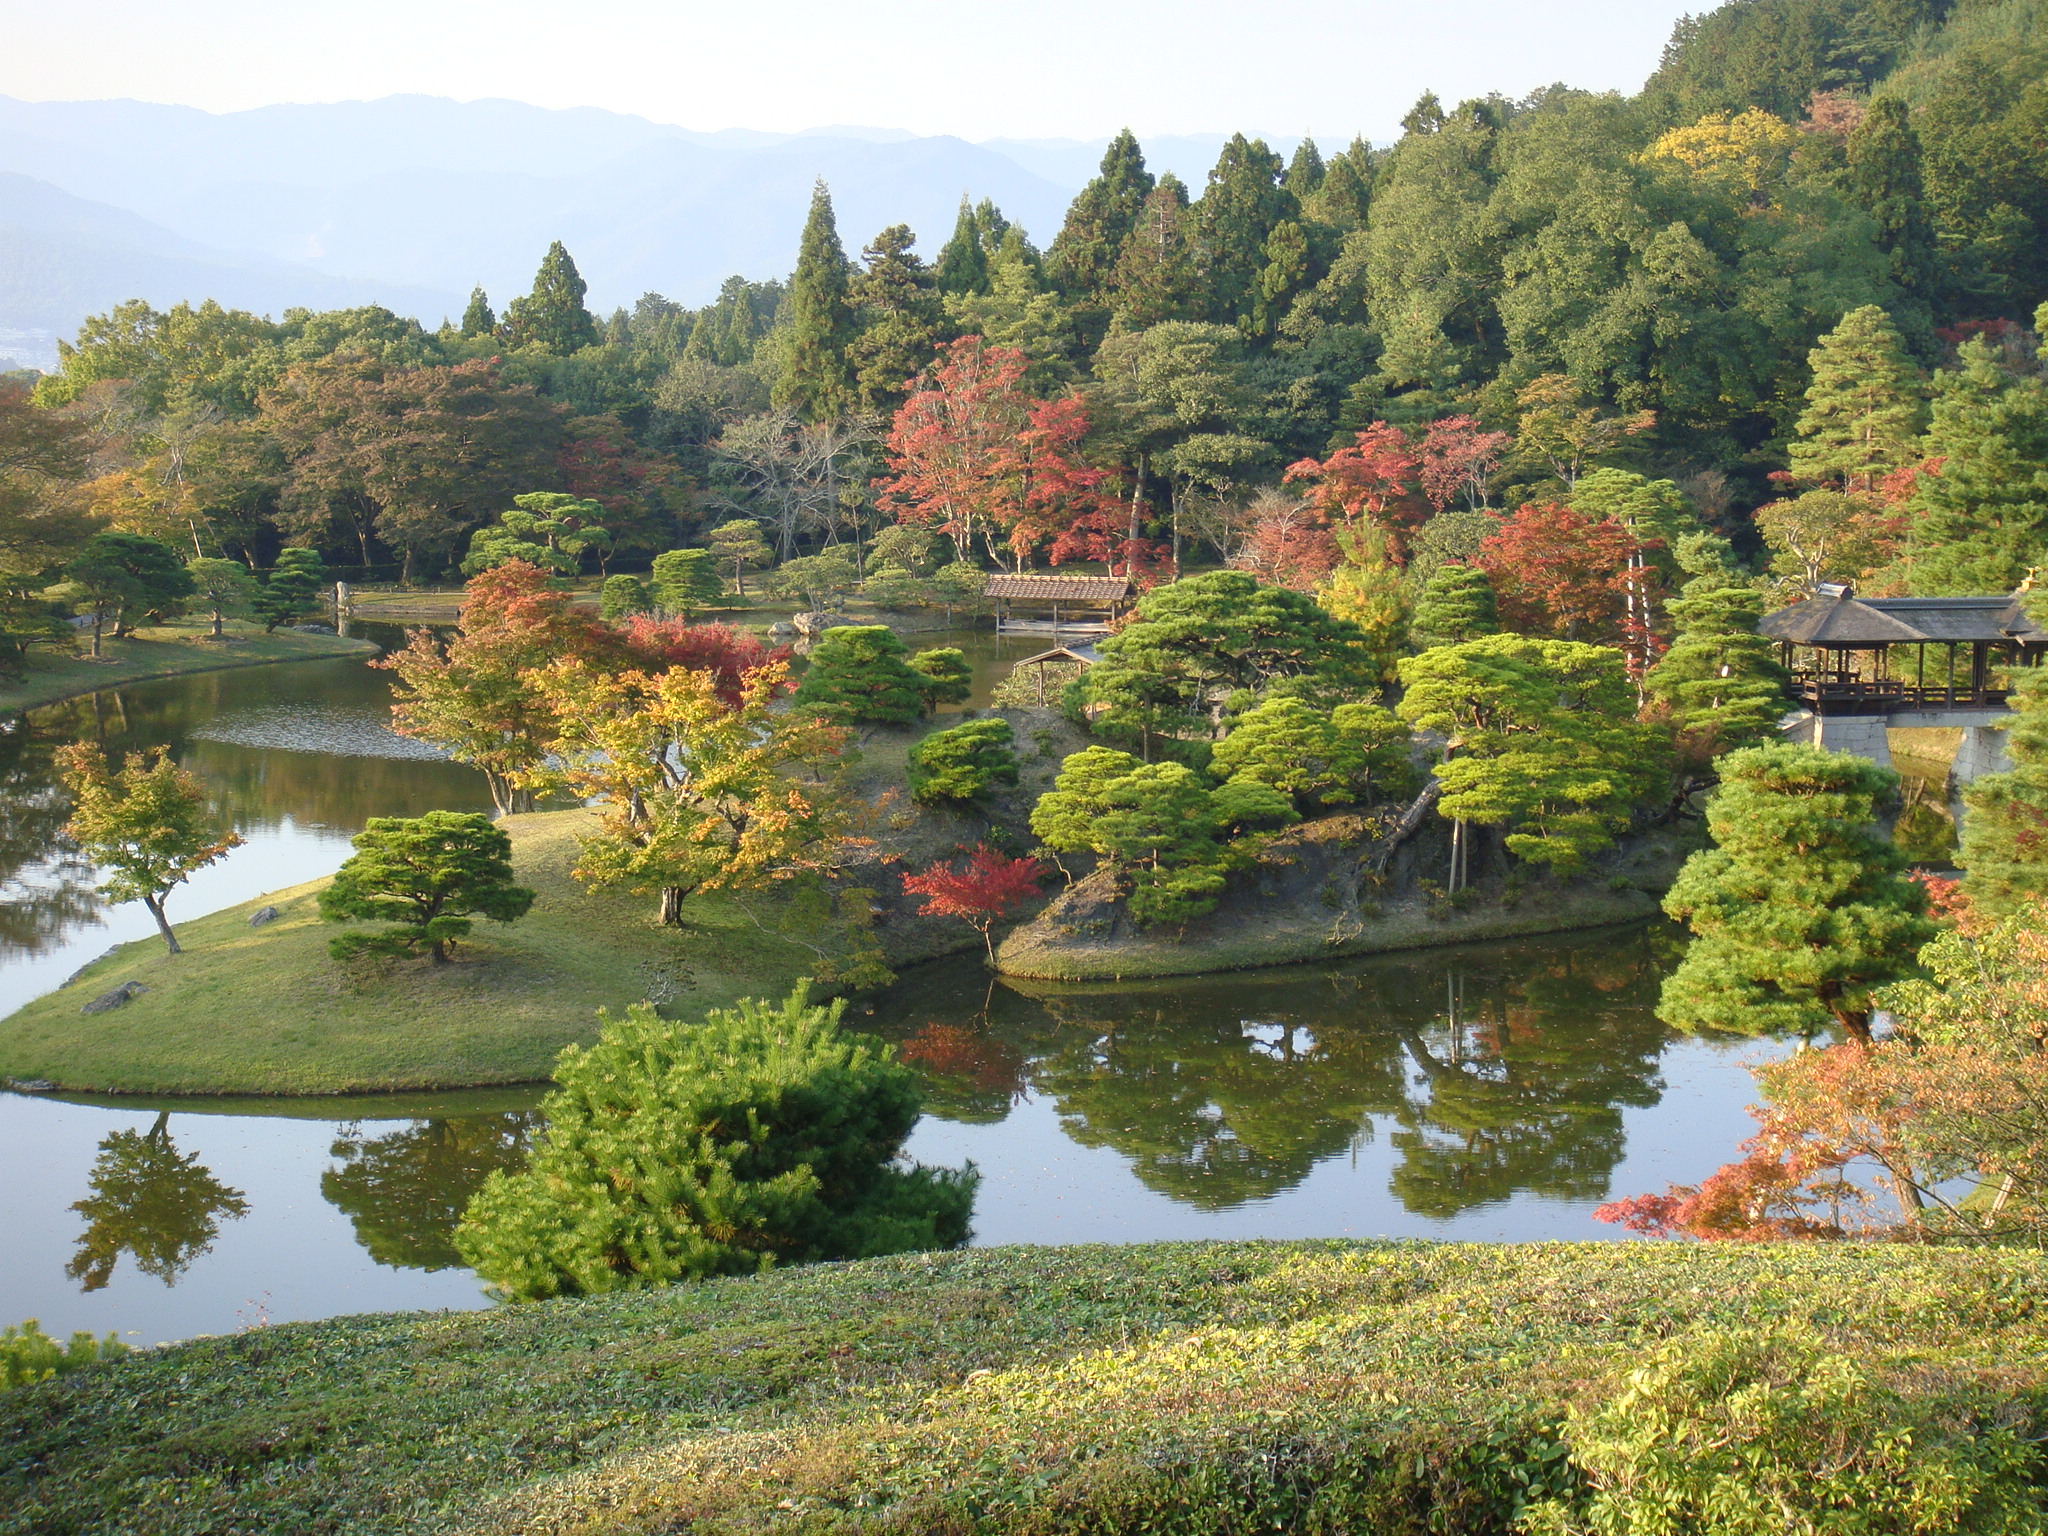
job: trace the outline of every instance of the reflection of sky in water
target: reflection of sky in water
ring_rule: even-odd
[[[438,749],[395,733],[388,727],[386,711],[316,702],[290,702],[231,710],[191,730],[192,738],[256,748],[318,753],[340,756],[438,761],[446,758]]]

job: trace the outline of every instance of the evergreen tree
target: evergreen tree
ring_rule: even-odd
[[[1408,730],[1392,712],[1376,704],[1348,704],[1324,713],[1297,699],[1282,696],[1264,700],[1235,720],[1229,733],[1214,749],[1210,771],[1227,783],[1250,782],[1264,784],[1285,795],[1304,813],[1346,804],[1370,804],[1413,794],[1415,787]]]
[[[911,251],[916,237],[906,225],[896,225],[882,231],[863,253],[865,269],[852,283],[851,294],[862,329],[848,350],[848,362],[854,373],[860,410],[886,417],[892,417],[907,396],[912,380],[929,366],[938,345],[944,312],[931,271]]]
[[[1430,575],[1417,602],[1411,622],[1411,632],[1417,645],[1423,648],[1461,643],[1500,631],[1494,590],[1484,571],[1461,563],[1445,562]]]
[[[1083,302],[1098,302],[1106,294],[1115,263],[1155,183],[1145,164],[1139,143],[1129,129],[1123,129],[1107,147],[1098,174],[1075,198],[1046,258],[1047,277],[1065,296]]]
[[[92,595],[96,641],[100,614],[104,605],[114,613],[117,634],[124,634],[146,621],[160,623],[175,615],[197,588],[175,551],[161,541],[141,535],[110,530],[94,534],[66,571]]]
[[[1966,871],[1965,889],[1974,906],[1999,917],[2048,900],[2048,665],[2019,671],[2011,698],[2015,714],[2006,734],[2007,751],[2015,765],[2012,771],[1979,778],[1962,789],[1965,808],[1959,862]]]
[[[884,625],[860,625],[828,629],[810,655],[809,666],[793,696],[793,705],[833,724],[904,725],[922,717],[929,709],[926,678],[911,666],[903,641]]]
[[[326,580],[324,564],[318,550],[294,546],[280,551],[273,567],[253,601],[255,616],[263,622],[267,633],[296,619],[309,609]]]
[[[1762,595],[1752,588],[1728,587],[1699,592],[1670,602],[1666,610],[1678,628],[1671,646],[1644,679],[1645,692],[1670,706],[1675,727],[1695,758],[1704,761],[1729,751],[1772,742],[1789,703],[1785,690],[1790,679],[1778,659],[1776,644],[1756,632],[1762,613]]]
[[[1922,423],[1921,382],[1886,311],[1874,304],[1851,311],[1807,356],[1812,376],[1788,455],[1793,472],[1803,478],[1848,490],[1870,490],[1883,475],[1913,461]]]
[[[986,294],[990,289],[988,255],[984,248],[978,220],[967,195],[963,193],[953,233],[941,251],[934,268],[936,284],[941,292],[948,295]]]
[[[1361,139],[1356,139],[1346,151],[1329,162],[1313,195],[1303,200],[1304,214],[1316,222],[1344,233],[1364,229],[1370,202],[1374,168],[1370,147]]]
[[[597,323],[583,303],[587,287],[562,241],[553,241],[538,270],[530,294],[514,299],[505,316],[513,346],[530,347],[554,356],[567,356],[599,341]]]
[[[596,1046],[565,1051],[541,1109],[549,1128],[523,1172],[494,1172],[471,1202],[456,1235],[457,1250],[480,1274],[515,1300],[640,1289],[720,1275],[750,1275],[778,1263],[802,1264],[956,1246],[966,1240],[976,1180],[974,1172],[900,1166],[898,1156],[921,1111],[918,1077],[884,1046],[839,1027],[845,1001],[808,1007],[802,984],[783,1005],[747,1000],[684,1026],[662,1019],[644,1003],[617,1019],[604,1017]]]
[[[1126,329],[1137,330],[1169,320],[1197,320],[1205,310],[1199,247],[1184,184],[1170,172],[1163,174],[1144,203],[1136,223],[1124,241],[1105,293]]]
[[[1924,304],[1933,303],[1941,286],[1942,261],[1924,194],[1921,140],[1910,122],[1905,102],[1894,95],[1883,95],[1874,100],[1847,142],[1849,195],[1875,220],[1879,245],[1888,255],[1893,282]]]
[[[1957,369],[1938,373],[1931,425],[1920,451],[1941,461],[1939,471],[1921,476],[1913,497],[1909,579],[1913,594],[1930,596],[2008,593],[2016,589],[2031,569],[2048,563],[2048,385],[2039,376],[2014,380],[2002,368],[1994,349],[1980,337],[1962,347]]]
[[[944,801],[967,802],[981,798],[997,785],[1015,786],[1019,781],[1018,764],[1012,748],[1015,736],[1008,721],[999,716],[969,721],[922,738],[909,752],[908,779],[913,799],[928,804]]]
[[[645,582],[635,575],[621,573],[606,577],[600,586],[599,599],[599,618],[609,623],[634,615],[647,612],[653,604]]]
[[[1780,742],[1730,754],[1719,761],[1721,784],[1708,803],[1707,820],[1715,846],[1691,855],[1664,902],[1667,913],[1689,925],[1695,936],[1679,968],[1664,983],[1658,1015],[1679,1028],[1754,1034],[1815,1030],[1831,1022],[1867,1041],[1875,990],[1915,974],[1917,953],[1939,930],[1926,917],[1927,895],[1905,875],[1906,860],[1878,823],[1878,808],[1896,794],[1897,775],[1859,757]]]
[[[1283,163],[1262,141],[1248,141],[1239,133],[1226,142],[1195,211],[1208,266],[1210,318],[1219,323],[1234,323],[1248,329],[1255,328],[1260,276],[1268,263],[1266,244],[1278,224],[1299,217],[1299,206],[1293,194],[1281,185]]]
[[[702,549],[679,549],[661,553],[652,563],[648,590],[655,603],[667,614],[686,618],[695,610],[715,601],[722,593],[722,580],[713,551]]]
[[[935,647],[917,651],[909,656],[908,665],[922,679],[927,711],[939,704],[967,702],[972,693],[972,670],[963,651],[956,647]]]
[[[772,391],[774,404],[813,421],[831,420],[845,413],[854,402],[855,394],[847,353],[856,331],[849,298],[850,268],[838,235],[830,192],[821,178],[816,183],[789,292],[790,336],[786,364]]]
[[[410,954],[424,948],[435,966],[446,962],[448,948],[473,929],[472,915],[507,924],[526,915],[536,893],[514,883],[510,838],[482,814],[432,811],[416,818],[372,817],[351,841],[356,851],[318,895],[321,918],[331,922],[378,921],[393,925],[373,934],[349,933],[329,941],[332,956],[343,961],[360,953]]]
[[[495,335],[497,320],[483,287],[479,285],[473,288],[461,322],[461,334],[467,338],[483,338]]]
[[[1312,137],[1304,137],[1289,162],[1283,180],[1283,186],[1299,200],[1304,203],[1319,190],[1326,175],[1326,166],[1319,150]]]

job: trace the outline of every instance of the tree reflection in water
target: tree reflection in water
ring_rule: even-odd
[[[123,1251],[132,1254],[138,1269],[170,1286],[193,1261],[212,1246],[222,1218],[239,1219],[249,1210],[242,1193],[223,1184],[195,1157],[178,1151],[168,1132],[169,1112],[162,1112],[147,1132],[116,1131],[101,1140],[89,1183],[93,1193],[72,1206],[88,1223],[65,1270],[88,1293],[107,1286]]]
[[[467,1202],[492,1171],[523,1168],[533,1139],[545,1122],[535,1110],[414,1121],[404,1129],[366,1138],[357,1124],[343,1127],[330,1152],[341,1164],[322,1173],[322,1196],[350,1217],[357,1239],[379,1265],[432,1271],[463,1266],[450,1238]]]
[[[0,956],[38,953],[92,920],[98,909],[91,867],[64,838],[61,830],[69,815],[69,802],[56,781],[49,743],[18,719],[0,721]]]
[[[1622,1110],[1655,1105],[1664,1091],[1658,1062],[1670,1036],[1651,1011],[1669,957],[1657,929],[1378,957],[1345,965],[1111,986],[1006,983],[981,1007],[978,985],[940,969],[918,976],[876,1021],[931,1081],[928,1113],[973,1124],[998,1120],[1026,1093],[1050,1098],[1075,1142],[1120,1152],[1146,1187],[1200,1209],[1219,1212],[1299,1186],[1316,1166],[1370,1141],[1384,1119],[1397,1158],[1390,1187],[1409,1212],[1442,1218],[1525,1191],[1566,1199],[1600,1199],[1624,1150]]]

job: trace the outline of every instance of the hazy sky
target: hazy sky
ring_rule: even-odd
[[[598,106],[703,130],[862,124],[968,137],[1095,137],[1127,124],[1143,134],[1249,129],[1341,139],[1358,130],[1382,140],[1425,86],[1447,101],[1495,89],[1515,96],[1549,82],[1633,90],[1650,70],[1685,0],[1191,0],[878,0],[742,0],[718,5],[634,0],[69,0],[63,5],[0,0],[0,93],[34,101],[126,97],[223,111],[274,103],[372,98],[395,93],[511,98],[549,107]]]

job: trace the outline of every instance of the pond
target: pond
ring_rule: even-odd
[[[979,1244],[1339,1235],[1500,1239],[1616,1237],[1590,1215],[1602,1199],[1696,1179],[1726,1159],[1746,1129],[1753,1086],[1743,1064],[1775,1048],[1675,1038],[1651,1014],[1658,980],[1676,956],[1668,931],[1645,927],[1190,980],[1083,987],[993,981],[974,958],[922,966],[848,1017],[896,1043],[932,1085],[909,1151],[927,1163],[974,1161],[984,1174],[973,1223]],[[493,1168],[516,1165],[539,1128],[538,1089],[317,1101],[65,1099],[0,1093],[0,1322],[35,1316],[50,1330],[126,1331],[144,1343],[338,1312],[488,1305],[448,1242],[467,1196]],[[100,910],[89,874],[59,854],[48,757],[57,742],[83,736],[126,748],[163,743],[205,779],[248,843],[172,898],[174,921],[304,881],[337,867],[365,817],[489,806],[480,778],[388,732],[385,675],[351,661],[211,673],[50,707],[0,733],[0,1012],[55,985],[109,945],[150,931],[139,909]],[[981,690],[1033,642],[968,636]]]

